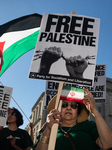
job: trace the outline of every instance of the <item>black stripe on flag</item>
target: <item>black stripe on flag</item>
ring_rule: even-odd
[[[21,17],[8,22],[2,25],[0,25],[0,36],[1,36],[5,33],[7,32],[20,31],[34,28],[39,27],[40,27],[41,19],[42,19],[42,15],[36,13],[34,14],[33,14]]]

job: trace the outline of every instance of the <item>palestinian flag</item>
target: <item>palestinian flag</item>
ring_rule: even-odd
[[[83,103],[84,94],[84,90],[79,88],[72,87],[70,86],[64,85],[61,93],[60,100],[74,101],[77,102]]]
[[[42,19],[42,15],[36,14],[32,14],[30,15],[24,16],[11,21],[4,24],[0,26],[0,76],[3,74],[6,69],[10,66],[21,56],[25,53],[34,48],[35,48],[37,40],[38,34],[39,34],[41,19]]]

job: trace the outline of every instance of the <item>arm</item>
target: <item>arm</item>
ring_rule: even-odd
[[[38,144],[37,145],[36,150],[48,150],[49,139],[50,137],[51,129],[54,123],[56,123],[61,124],[60,119],[61,121],[61,116],[60,118],[61,114],[58,110],[55,109],[53,110],[48,114],[47,118],[46,127],[43,133],[42,134],[42,135]],[[59,119],[59,121],[57,120],[55,119]]]
[[[37,145],[36,150],[48,150],[48,143],[43,143],[42,144],[41,139]],[[46,128],[43,133],[42,135],[43,137],[47,137],[49,141],[51,130],[47,128]]]
[[[111,148],[112,148],[112,133],[108,126],[98,111],[97,112],[95,101],[91,93],[92,92],[90,92],[86,89],[84,88],[85,91],[87,95],[84,99],[84,103],[87,109],[91,112],[95,119],[96,124],[99,136],[96,141],[96,143],[101,149],[105,150]]]
[[[97,110],[95,111],[94,112],[94,117],[96,122],[97,128],[99,134],[99,138],[97,138],[96,143],[98,145],[103,149],[107,149],[111,147],[112,149],[112,133],[104,120]]]

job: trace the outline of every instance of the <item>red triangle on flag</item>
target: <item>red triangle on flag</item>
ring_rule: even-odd
[[[1,71],[1,70],[3,62],[3,55],[2,55],[5,42],[4,40],[4,42],[0,42],[0,73]]]

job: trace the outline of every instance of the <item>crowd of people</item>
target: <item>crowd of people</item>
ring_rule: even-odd
[[[57,133],[56,143],[55,146],[55,150],[63,150],[61,149],[68,150],[100,150],[98,149],[107,150],[112,150],[112,133],[108,126],[96,108],[95,100],[90,91],[88,91],[85,87],[84,90],[86,94],[86,95],[83,100],[83,103],[76,102],[63,100],[62,103],[62,108],[60,113],[58,109],[54,109],[56,98],[57,95],[54,96],[49,103],[47,108],[48,112],[46,122],[40,131],[38,136],[37,137],[37,141],[35,145],[33,142],[33,123],[30,123],[31,130],[31,134],[29,135],[27,131],[19,128],[19,126],[23,124],[23,117],[19,111],[15,108],[8,108],[7,125],[7,127],[0,127],[0,150],[30,150],[31,148],[35,150],[48,150],[49,140],[53,124],[57,124],[59,125]],[[95,122],[87,120],[91,112],[95,120]]]

